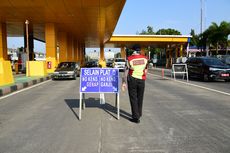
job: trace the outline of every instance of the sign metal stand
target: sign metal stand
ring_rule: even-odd
[[[100,104],[105,104],[105,98],[104,93],[100,93]]]

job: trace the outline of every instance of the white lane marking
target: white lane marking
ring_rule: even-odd
[[[181,81],[172,79],[172,78],[167,77],[163,77],[166,79],[171,80],[184,84],[196,87],[211,91],[219,93],[230,96],[230,93],[225,92],[218,90],[217,90],[210,88],[198,85],[194,84]],[[148,74],[158,77],[162,78],[162,76],[154,74],[148,73]]]
[[[16,91],[4,96],[0,97],[0,101],[1,100],[14,95],[21,92],[28,90],[32,88],[34,88],[41,85],[46,83],[52,80],[48,80],[43,82],[42,82],[35,85],[33,85],[29,87],[27,87],[23,89]]]

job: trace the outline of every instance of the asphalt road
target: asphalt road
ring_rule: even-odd
[[[0,100],[0,153],[230,153],[230,96],[216,92],[169,80],[149,74],[146,83],[143,114],[140,124],[131,123],[128,119],[130,116],[130,110],[129,99],[126,92],[120,92],[121,114],[120,120],[116,120],[116,110],[114,106],[115,95],[111,94],[106,94],[106,105],[99,105],[99,94],[86,94],[86,108],[82,113],[82,120],[78,121],[79,95],[79,80],[49,81],[41,85]]]
[[[193,78],[189,80],[189,84],[190,83],[200,86],[213,89],[218,90],[224,92],[230,93],[230,82],[226,82],[223,80],[217,80],[205,82],[198,79]],[[152,74],[154,74],[158,76],[162,76],[162,70],[158,68],[156,69],[157,68],[148,69],[150,70],[148,71]],[[171,78],[171,70],[166,70],[168,69],[164,70],[164,77]],[[176,80],[184,81],[186,81],[186,77],[185,76],[185,80],[181,79],[183,78],[182,75],[178,74],[176,76]]]

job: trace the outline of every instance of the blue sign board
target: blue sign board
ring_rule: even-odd
[[[81,68],[80,83],[80,92],[87,93],[118,93],[119,91],[119,69],[111,68]]]

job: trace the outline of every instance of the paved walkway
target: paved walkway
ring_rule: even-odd
[[[0,86],[0,96],[2,96],[13,92],[27,87],[38,83],[42,82],[51,78],[50,76],[38,77],[28,77],[24,74],[16,74],[18,75],[14,75],[14,77],[15,83],[3,86]]]

